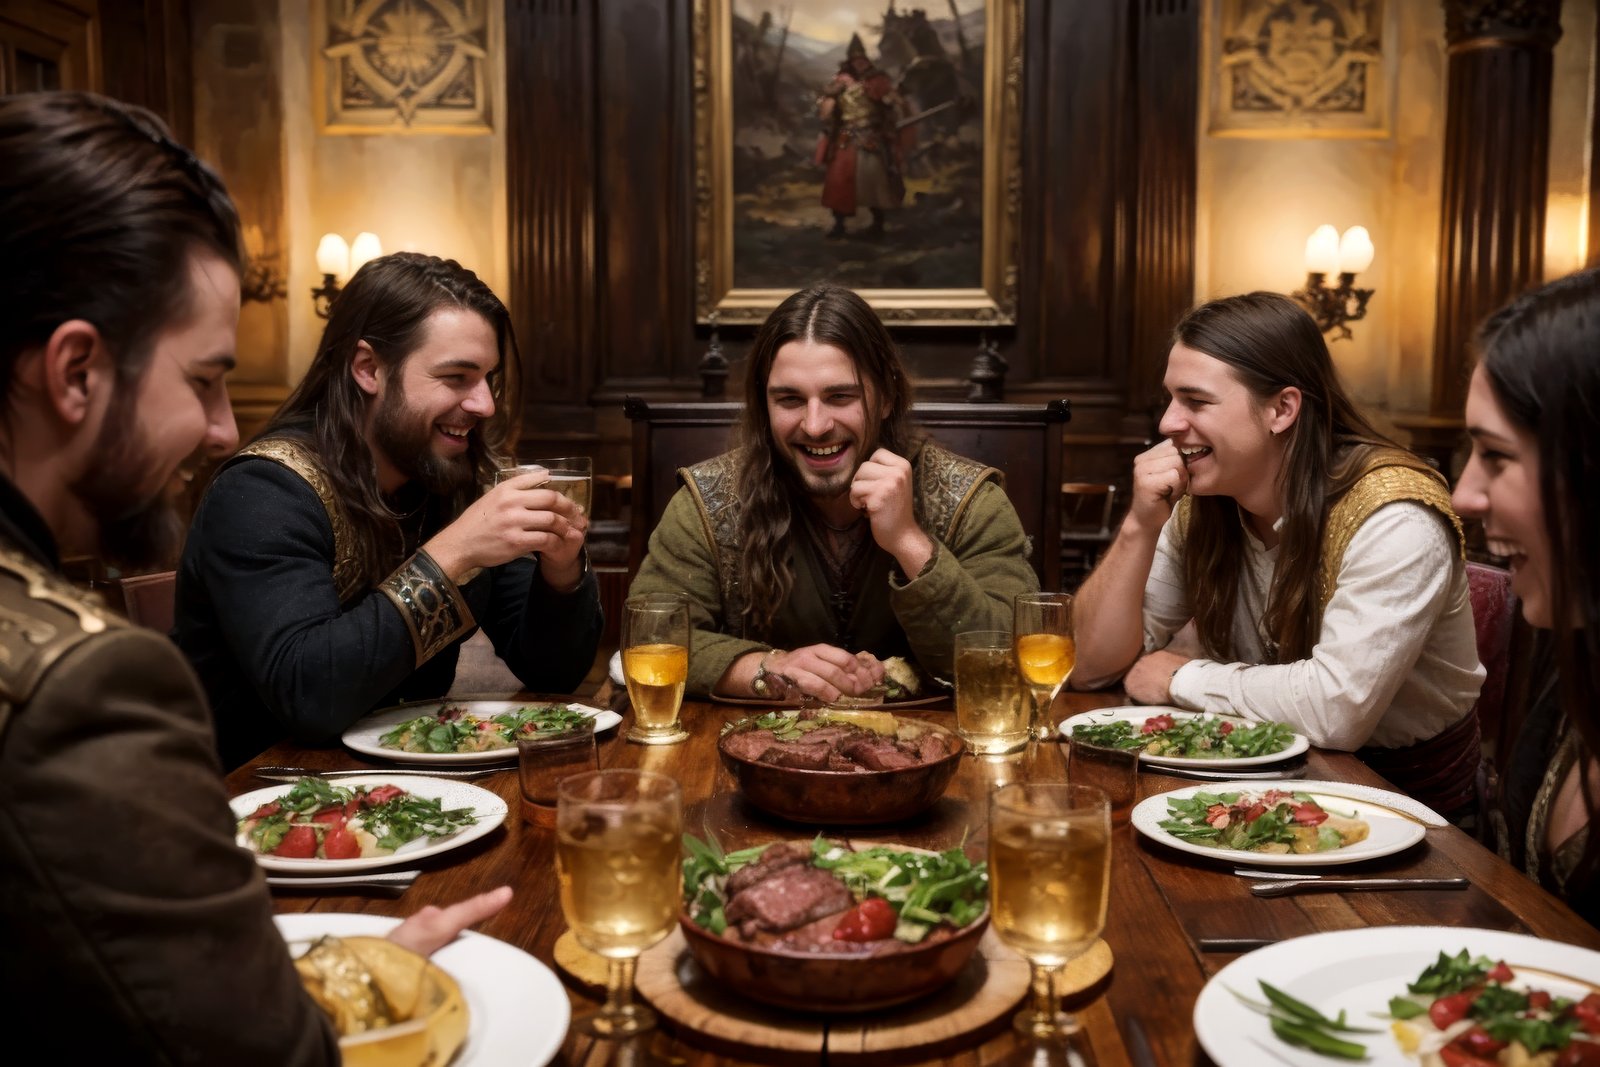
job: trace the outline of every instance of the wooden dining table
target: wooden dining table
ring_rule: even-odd
[[[1158,1067],[1211,1063],[1197,1042],[1191,1016],[1204,983],[1238,954],[1201,948],[1211,939],[1281,940],[1319,932],[1391,925],[1480,927],[1529,934],[1600,950],[1600,932],[1458,828],[1429,827],[1418,845],[1394,855],[1364,862],[1339,873],[1469,879],[1467,890],[1330,892],[1261,899],[1225,860],[1211,861],[1152,842],[1125,823],[1113,829],[1111,899],[1104,937],[1114,957],[1109,974],[1065,1003],[1083,1021],[1082,1035],[1101,1067],[1153,1067],[1132,1054],[1129,1032],[1143,1029]],[[555,943],[565,929],[554,868],[555,830],[523,822],[515,760],[477,784],[502,796],[511,810],[502,827],[475,842],[412,864],[425,872],[400,898],[294,890],[273,896],[278,913],[316,911],[405,916],[428,904],[446,904],[506,883],[516,890],[511,904],[476,929],[534,955],[555,970]],[[670,746],[644,746],[623,739],[631,718],[600,738],[602,768],[640,768],[671,775],[682,787],[688,828],[731,820],[757,830],[762,818],[743,804],[717,756],[716,741],[724,724],[749,715],[752,708],[686,700],[682,713],[689,740]],[[945,848],[953,832],[982,822],[987,794],[1006,780],[1065,781],[1063,746],[1043,741],[1012,758],[965,758],[936,810],[903,826],[873,829],[874,839]],[[668,1018],[644,1047],[596,1041],[570,1029],[555,1063],[592,1065],[641,1063],[641,1053],[694,1067],[796,1061],[795,1054],[714,1040]],[[1020,1051],[1006,1011],[988,1025],[869,1061],[962,1065],[992,1064]],[[228,776],[230,796],[264,787],[252,770],[263,765],[293,765],[325,770],[376,766],[341,748],[314,749],[281,743]],[[1353,755],[1312,749],[1305,777],[1391,788]],[[1125,703],[1120,692],[1062,693],[1053,710],[1056,721],[1078,712]],[[1139,773],[1138,799],[1192,783],[1146,767]],[[574,1019],[600,1005],[590,990],[563,975]],[[934,706],[903,712],[953,726],[951,710]],[[426,773],[427,767],[390,765],[398,772]],[[791,837],[808,836],[813,830],[790,826]],[[833,1048],[827,1062],[850,1058]]]

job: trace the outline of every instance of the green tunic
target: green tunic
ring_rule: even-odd
[[[930,442],[912,454],[917,520],[937,545],[933,561],[910,581],[900,574],[893,558],[874,544],[861,571],[853,609],[841,631],[830,604],[826,566],[805,536],[792,538],[791,562],[797,579],[789,600],[776,615],[770,640],[745,637],[728,575],[740,549],[736,535],[737,494],[729,491],[738,462],[734,452],[678,472],[684,486],[673,496],[649,541],[648,551],[629,593],[682,592],[690,597],[692,629],[688,692],[705,696],[736,659],[748,652],[825,643],[880,656],[910,656],[925,674],[952,681],[953,634],[970,630],[1011,629],[1014,595],[1039,589],[1037,577],[1028,560],[1028,542],[1016,513],[999,482],[999,472],[953,455]]]

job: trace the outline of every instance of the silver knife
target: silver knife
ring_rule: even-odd
[[[252,773],[259,778],[276,781],[295,782],[305,777],[330,779],[380,775],[384,776],[409,775],[470,780],[516,769],[514,763],[494,766],[465,769],[441,769],[420,765],[413,768],[325,770],[298,767],[276,766],[264,766],[256,768]]]
[[[1142,763],[1141,770],[1145,773],[1209,781],[1260,780],[1286,780],[1306,777],[1307,769],[1303,764],[1297,767],[1269,770],[1241,771],[1211,770],[1183,767],[1176,767]]]
[[[1357,878],[1284,881],[1253,884],[1250,888],[1252,894],[1259,897],[1274,897],[1303,892],[1357,890],[1466,889],[1470,883],[1465,877],[1451,878]]]

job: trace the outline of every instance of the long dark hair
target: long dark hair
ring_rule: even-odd
[[[739,568],[744,598],[745,633],[765,637],[793,587],[794,577],[790,554],[794,525],[793,501],[805,498],[805,489],[790,465],[776,459],[766,394],[771,368],[779,349],[795,340],[835,346],[851,357],[862,382],[869,421],[882,406],[888,408],[877,434],[879,445],[904,456],[915,441],[910,416],[912,390],[898,348],[872,308],[851,289],[820,284],[792,294],[774,310],[757,333],[749,353],[743,416],[736,433],[736,443],[744,450],[739,482],[742,505],[738,526],[742,555]]]
[[[481,315],[494,330],[500,361],[487,377],[495,405],[494,416],[478,424],[469,440],[468,455],[476,472],[475,484],[460,488],[434,517],[438,525],[454,519],[476,498],[482,485],[491,483],[514,426],[519,359],[508,310],[475,273],[454,261],[403,251],[371,260],[357,272],[335,301],[317,353],[304,378],[262,431],[262,436],[288,432],[308,438],[321,459],[353,530],[356,550],[366,576],[382,576],[390,562],[385,553],[393,542],[394,515],[379,491],[375,460],[364,434],[371,397],[360,389],[350,371],[358,343],[365,340],[391,377],[422,342],[427,321],[436,310],[458,307]]]
[[[146,369],[156,333],[188,312],[192,291],[188,259],[197,248],[213,252],[239,273],[242,259],[237,211],[215,172],[171,138],[163,122],[148,110],[86,92],[43,92],[0,98],[0,398],[9,395],[15,363],[23,351],[45,343],[60,324],[79,317],[95,325],[116,362],[120,396],[129,397]]]
[[[1539,488],[1550,551],[1551,632],[1561,705],[1590,759],[1600,757],[1600,570],[1593,557],[1600,540],[1600,507],[1593,489],[1600,481],[1600,268],[1572,274],[1519,297],[1489,317],[1476,336],[1483,369],[1499,405],[1511,422],[1538,440]],[[1579,776],[1590,828],[1583,856],[1567,890],[1570,898],[1600,890],[1600,798],[1590,794],[1584,760],[1579,760]]]
[[[1361,461],[1375,447],[1398,448],[1363,417],[1341,387],[1324,338],[1309,314],[1281,294],[1260,291],[1211,301],[1189,311],[1175,328],[1174,341],[1228,364],[1237,378],[1261,402],[1290,386],[1303,394],[1298,416],[1287,432],[1285,459],[1277,487],[1284,503],[1279,559],[1262,622],[1263,633],[1276,642],[1278,663],[1309,657],[1320,630],[1322,609],[1318,594],[1320,550],[1328,504],[1346,492],[1366,467]],[[1209,654],[1224,660],[1236,659],[1230,634],[1245,544],[1237,506],[1230,497],[1192,497],[1185,552],[1185,572],[1199,635]]]

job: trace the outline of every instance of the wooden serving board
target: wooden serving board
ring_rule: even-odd
[[[859,1057],[936,1045],[997,1023],[1017,1008],[1030,989],[1029,966],[990,930],[985,932],[970,962],[954,982],[924,999],[863,1015],[810,1015],[760,1004],[717,984],[696,963],[680,930],[639,957],[636,991],[667,1019],[708,1039],[714,1047],[756,1048],[796,1058]],[[1068,967],[1061,990],[1066,996],[1091,987],[1111,971],[1112,953],[1104,941],[1100,941]]]

